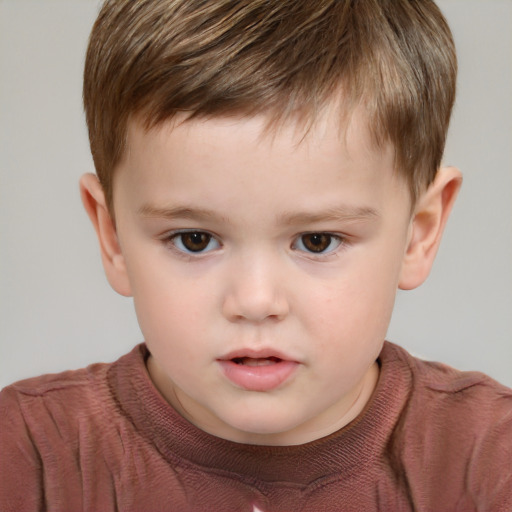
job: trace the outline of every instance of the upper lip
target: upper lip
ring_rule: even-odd
[[[254,349],[248,348],[241,349],[235,350],[217,359],[224,361],[227,361],[240,358],[248,358],[257,359],[274,358],[286,361],[295,361],[295,359],[277,350],[269,348]]]

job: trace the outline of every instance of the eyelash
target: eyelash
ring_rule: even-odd
[[[343,236],[327,232],[310,232],[308,233],[304,233],[297,237],[292,246],[293,249],[297,249],[311,257],[324,258],[333,255],[338,249],[343,247],[347,242]],[[328,243],[327,247],[321,251],[309,250],[307,248],[304,241],[308,237],[316,237],[316,241],[321,243],[323,241]],[[334,247],[327,249],[334,243]],[[303,249],[296,246],[302,245]],[[312,245],[316,245],[315,241]],[[312,243],[312,240],[308,241]]]
[[[179,254],[188,257],[201,257],[223,246],[216,236],[206,231],[196,230],[184,230],[170,233],[164,238],[164,242]],[[305,254],[309,257],[324,258],[336,253],[338,249],[343,247],[346,243],[345,237],[334,233],[315,231],[316,232],[303,233],[296,237],[290,248]],[[207,243],[204,248],[195,251],[186,246],[183,239],[187,235],[191,236],[196,235],[200,237],[208,237],[207,241],[198,239],[197,242]],[[326,248],[318,251],[312,250],[308,250],[305,243],[306,237],[313,237],[309,241],[310,244],[319,245],[323,242],[328,244]],[[215,247],[207,249],[214,241]],[[334,243],[334,247],[327,249]]]
[[[169,234],[165,237],[164,242],[169,245],[181,255],[190,256],[200,256],[210,252],[213,250],[221,247],[220,241],[213,235],[205,231],[197,230],[185,230],[181,231],[177,231]],[[207,236],[208,238],[207,244],[205,248],[200,250],[195,251],[185,246],[183,239],[186,235],[193,236],[191,235]],[[206,251],[204,249],[208,248],[213,240],[217,246]]]

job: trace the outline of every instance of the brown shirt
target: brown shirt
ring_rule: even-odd
[[[301,446],[269,447],[233,443],[202,432],[177,414],[154,388],[144,365],[148,350],[142,344],[113,364],[97,364],[81,370],[27,380],[5,388],[0,396],[0,508],[1,512],[42,510],[63,511],[242,511],[252,512],[305,511],[462,511],[512,511],[512,392],[481,373],[461,372],[440,364],[420,361],[392,343],[386,343],[380,356],[381,374],[374,395],[361,415],[348,426],[329,436]]]

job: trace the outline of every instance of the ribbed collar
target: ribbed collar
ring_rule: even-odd
[[[172,465],[198,465],[208,472],[235,473],[237,478],[253,482],[283,482],[302,486],[335,474],[347,476],[354,471],[362,470],[385,450],[386,445],[408,396],[411,385],[411,374],[408,365],[403,361],[410,357],[404,350],[386,341],[379,357],[381,371],[377,386],[371,399],[359,417],[340,430],[328,436],[306,444],[293,446],[266,446],[242,444],[221,439],[200,430],[177,413],[160,394],[153,384],[146,369],[145,362],[149,354],[145,344],[139,345],[111,366],[108,376],[110,386],[120,406],[142,436],[150,441]]]

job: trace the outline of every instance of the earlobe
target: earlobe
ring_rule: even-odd
[[[127,296],[131,296],[131,289],[125,262],[118,239],[115,226],[106,204],[104,192],[102,187],[96,175],[92,174],[84,174],[80,180],[80,191],[83,204],[96,232],[98,238],[104,270],[108,280],[113,289],[122,295]]]
[[[434,181],[418,200],[415,209],[411,222],[409,238],[403,262],[399,284],[400,289],[414,289],[423,283],[428,276],[433,264],[435,256],[440,245],[441,237],[462,182],[462,175],[459,170],[453,167],[447,167],[439,170]]]

